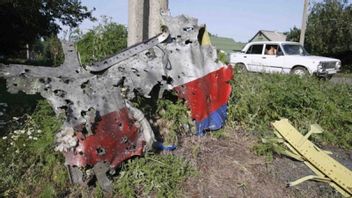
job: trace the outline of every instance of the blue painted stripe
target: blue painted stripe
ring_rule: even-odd
[[[196,122],[196,135],[201,136],[205,135],[205,132],[209,130],[211,131],[220,129],[221,128],[222,128],[227,117],[227,104],[225,104],[212,113],[206,118],[202,121],[200,122]]]
[[[176,145],[172,145],[166,146],[161,142],[157,142],[159,141],[155,142],[153,145],[153,148],[160,151],[172,151],[176,149],[177,148]]]

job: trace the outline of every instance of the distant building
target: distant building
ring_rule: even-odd
[[[245,44],[240,42],[236,42],[234,39],[230,38],[222,37],[211,35],[210,38],[212,45],[214,45],[215,46],[217,50],[223,51],[227,53],[233,52],[236,51],[241,51]]]
[[[262,30],[258,31],[253,38],[248,41],[248,42],[261,41],[286,41],[286,38],[287,36],[280,32],[273,31]]]

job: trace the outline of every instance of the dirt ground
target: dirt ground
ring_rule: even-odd
[[[257,143],[257,139],[240,129],[235,130],[228,128],[224,130],[227,136],[219,139],[214,138],[209,135],[202,137],[187,137],[183,138],[181,145],[175,152],[176,155],[183,157],[190,161],[193,166],[197,168],[198,172],[196,176],[189,179],[184,185],[184,197],[257,197],[263,198],[302,197],[341,197],[338,193],[327,184],[318,182],[306,182],[294,187],[287,187],[287,182],[295,180],[313,173],[303,163],[292,160],[283,156],[275,156],[273,161],[269,161],[264,157],[258,156],[251,151],[252,147]],[[352,168],[352,153],[348,153],[335,149],[334,151],[338,153],[337,158],[350,168]]]

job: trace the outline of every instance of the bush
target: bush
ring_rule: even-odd
[[[80,55],[81,60],[82,64],[90,64],[95,61],[99,61],[105,58],[115,54],[123,49],[127,47],[127,28],[123,25],[113,22],[107,17],[102,17],[101,23],[88,32],[83,34],[77,30],[78,35],[73,35],[77,38],[72,38],[77,41],[77,48]]]
[[[238,124],[262,137],[273,135],[270,123],[283,117],[289,119],[300,131],[305,132],[309,129],[309,124],[319,123],[325,131],[323,134],[313,136],[314,140],[321,144],[328,144],[338,146],[345,148],[352,148],[352,87],[348,85],[336,84],[326,81],[322,81],[312,77],[299,78],[298,76],[274,74],[276,75],[246,73],[248,74],[237,74],[233,83],[233,92],[229,104],[229,120],[230,124]]]

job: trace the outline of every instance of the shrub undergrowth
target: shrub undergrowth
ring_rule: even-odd
[[[229,104],[228,122],[233,125],[238,124],[260,137],[265,137],[273,135],[270,123],[281,118],[288,118],[294,126],[304,133],[309,129],[310,124],[318,123],[325,130],[323,134],[313,135],[314,141],[322,145],[328,144],[337,146],[348,149],[352,148],[352,86],[345,84],[333,84],[332,82],[320,80],[314,77],[305,77],[301,78],[293,75],[240,73],[236,75],[235,79],[232,83],[233,87],[233,92]]]
[[[164,135],[164,140],[165,144],[173,144],[177,145],[178,143],[178,137],[184,135],[190,134],[192,130],[192,128],[194,132],[194,127],[193,123],[190,118],[190,114],[188,109],[184,102],[185,101],[179,100],[175,102],[174,102],[170,100],[164,99],[158,101],[157,109],[158,115],[162,119],[170,123],[168,129],[169,133],[165,134]]]
[[[171,155],[146,155],[145,157],[136,159],[130,160],[123,166],[120,172],[120,176],[114,182],[116,193],[124,197],[135,197],[155,195],[157,197],[179,197],[181,190],[181,184],[190,176],[196,172],[191,167],[184,159]]]
[[[157,95],[153,94],[150,99],[139,95],[134,99],[133,103],[137,108],[142,110],[146,117],[150,120],[156,134],[157,138],[167,145],[178,145],[178,140],[180,136],[192,134],[195,130],[195,126],[190,116],[190,111],[184,101],[176,96],[174,92],[165,91],[162,98],[158,98],[158,93]]]
[[[56,197],[58,192],[63,192],[69,184],[63,158],[60,153],[54,152],[53,145],[55,134],[60,127],[61,123],[52,110],[48,103],[44,101],[39,101],[37,107],[32,115],[25,115],[24,122],[19,124],[18,129],[2,137],[0,141],[1,156],[0,169],[0,192],[1,196],[20,197],[28,196],[51,197]]]

